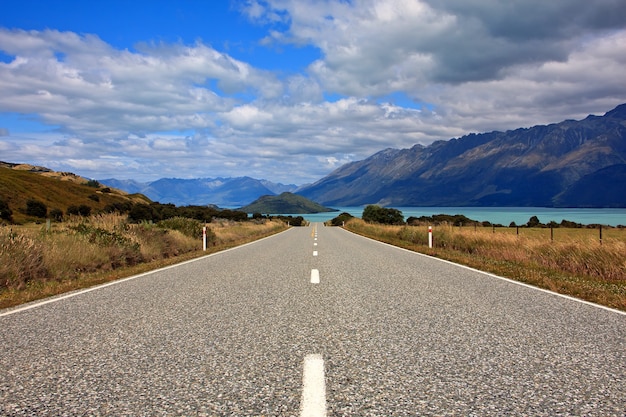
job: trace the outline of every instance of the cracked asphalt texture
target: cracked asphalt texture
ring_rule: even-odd
[[[37,307],[0,317],[0,416],[299,416],[303,360],[307,354],[321,354],[324,360],[328,416],[491,416],[514,415],[553,416],[626,416],[626,315],[522,286],[475,271],[362,238],[338,228],[329,228],[317,223],[318,245],[314,246],[313,227],[294,228],[264,240]],[[312,268],[320,270],[320,284],[309,283]]]

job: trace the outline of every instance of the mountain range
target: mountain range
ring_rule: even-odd
[[[407,206],[596,207],[626,207],[626,103],[600,116],[591,115],[582,120],[568,120],[558,123],[506,131],[472,134],[424,146],[419,144],[407,149],[385,149],[363,160],[345,164],[313,184],[301,186],[277,184],[248,177],[227,178],[179,179],[166,178],[146,183],[113,179],[99,180],[103,184],[132,193],[142,193],[154,201],[179,205],[198,204],[212,204],[237,207],[246,205],[264,195],[275,195],[285,192],[293,192],[325,206],[337,207],[373,204],[398,207]]]
[[[238,207],[246,205],[264,195],[273,195],[294,191],[299,187],[293,184],[287,185],[247,177],[225,178],[217,178],[180,179],[172,178],[164,178],[151,182],[144,183],[131,180],[120,180],[112,178],[98,181],[102,184],[123,190],[130,193],[140,193],[155,201],[163,203],[172,203],[178,206],[189,205],[203,205],[212,204],[224,207]]]
[[[315,183],[297,190],[299,194],[326,206],[358,206],[368,204],[399,207],[404,206],[488,206],[587,207],[626,207],[626,103],[600,116],[589,116],[581,121],[569,120],[558,123],[508,131],[466,135],[461,138],[435,142],[428,146],[416,145],[409,149],[385,149],[364,160],[346,164]]]

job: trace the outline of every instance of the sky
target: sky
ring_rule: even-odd
[[[248,176],[286,184],[304,184],[317,181],[345,163],[360,160],[386,148],[407,148],[475,133],[521,128],[604,114],[626,100],[626,0],[217,0],[142,1],[4,0],[0,12],[0,161],[39,165],[96,179],[118,178],[151,181],[161,178],[204,178]]]

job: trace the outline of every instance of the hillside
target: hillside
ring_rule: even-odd
[[[332,212],[337,210],[325,207],[307,199],[289,192],[285,192],[277,196],[266,195],[261,197],[252,203],[239,209],[248,213],[277,214],[307,214],[325,212]]]
[[[364,160],[344,165],[317,182],[298,191],[298,194],[326,205],[341,206],[354,206],[374,203],[392,206],[527,206],[550,207],[626,207],[626,103],[601,116],[590,116],[580,121],[569,120],[559,123],[509,131],[472,134],[456,139],[436,142],[428,146],[416,145],[409,149],[386,149]]]
[[[0,200],[4,201],[12,212],[12,218],[15,223],[38,220],[25,214],[28,200],[35,200],[44,204],[49,212],[54,209],[60,210],[65,214],[69,206],[89,206],[93,213],[103,210],[109,204],[119,204],[129,202],[151,202],[145,196],[137,194],[130,195],[116,189],[105,187],[90,186],[88,180],[71,173],[61,173],[52,171],[46,168],[0,162]]]

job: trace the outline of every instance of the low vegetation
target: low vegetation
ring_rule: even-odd
[[[205,223],[199,220],[182,216],[170,217],[156,222],[150,221],[133,222],[126,213],[113,212],[88,216],[65,216],[64,222],[51,222],[47,224],[7,225],[0,227],[0,308],[7,307],[43,297],[116,279],[231,247],[284,230],[287,226],[285,222],[260,219],[252,221],[236,221],[232,219],[212,218],[207,229],[208,251],[202,251],[202,228]]]
[[[331,221],[331,225],[340,225],[346,222],[346,228],[366,236],[409,249],[450,260],[531,284],[612,307],[626,310],[626,233],[623,227],[613,228],[596,225],[583,225],[565,220],[560,223],[541,224],[535,215],[527,223],[519,226],[512,223],[507,227],[486,222],[477,222],[461,215],[436,215],[428,217],[409,218],[405,224],[400,211],[368,205],[363,212],[363,220],[339,216]],[[433,237],[433,248],[428,248],[428,226],[434,226]]]
[[[604,228],[601,240],[598,228],[566,227],[560,226],[556,229],[532,222],[535,227],[523,226],[497,227],[467,220],[455,224],[442,221],[433,226],[433,248],[428,248],[428,224],[433,225],[433,219],[412,220],[410,224],[392,225],[366,221],[354,218],[346,222],[345,227],[354,232],[395,245],[470,266],[485,271],[618,309],[626,310],[626,230],[622,228]]]

